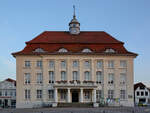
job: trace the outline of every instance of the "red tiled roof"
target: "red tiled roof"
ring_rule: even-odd
[[[10,79],[12,78],[8,78],[4,80],[10,82],[14,83],[15,87],[16,85],[16,80]]]
[[[134,84],[134,90],[135,90],[139,87],[145,87],[143,88],[147,87],[141,82]]]
[[[115,39],[115,38],[111,36],[105,32],[101,31],[100,32],[96,31],[92,31],[80,32],[80,34],[76,35],[72,35],[68,32],[56,31],[46,31],[44,32],[30,41],[26,42],[27,45],[26,46],[22,51],[15,53],[13,53],[14,56],[19,55],[29,55],[48,54],[88,54],[80,52],[85,48],[88,48],[92,50],[92,53],[87,53],[90,54],[97,54],[107,55],[109,54],[104,53],[105,49],[110,48],[114,49],[117,52],[108,55],[126,55],[137,56],[137,54],[129,52],[125,49],[123,45],[124,43]],[[56,52],[61,48],[64,48],[68,50],[68,52],[66,53],[60,53]],[[37,53],[33,52],[38,48],[41,48],[46,52],[42,53]]]
[[[77,44],[81,43],[88,44],[86,43],[95,44],[100,44],[104,43],[102,44],[113,43],[123,43],[119,41],[114,38],[105,32],[101,31],[99,32],[94,31],[80,32],[80,34],[76,35],[70,35],[70,33],[69,32],[55,31],[46,31],[44,32],[32,40],[28,42],[26,42],[27,44],[30,43],[57,43],[58,44],[62,43],[60,44],[64,43],[62,44],[70,43],[68,44],[73,43],[77,43]]]

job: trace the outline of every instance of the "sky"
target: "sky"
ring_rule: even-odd
[[[140,81],[150,83],[150,48],[150,0],[0,0],[0,61],[0,80],[3,80],[9,77],[15,79],[16,77],[16,62],[15,58],[10,54],[22,50],[25,46],[25,42],[32,39],[44,31],[68,31],[68,24],[72,18],[73,12],[73,5],[77,6],[76,7],[76,14],[77,18],[81,25],[81,31],[104,31],[108,33],[117,39],[126,43],[124,45],[129,51],[134,52],[139,54],[137,58],[134,61],[134,82],[139,82]]]

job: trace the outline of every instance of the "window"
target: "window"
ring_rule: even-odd
[[[108,97],[109,99],[113,99],[114,95],[114,90],[108,90]]]
[[[120,67],[125,68],[127,67],[127,62],[125,60],[121,60],[120,63]]]
[[[137,93],[137,96],[141,95],[140,94],[138,90],[136,93]]]
[[[11,90],[10,95],[11,96],[13,96],[13,92]]]
[[[100,100],[102,97],[102,90],[96,90],[96,98],[97,102],[100,102]]]
[[[97,61],[97,67],[98,69],[102,68],[102,61]]]
[[[8,94],[6,90],[5,92],[5,96],[8,96]]]
[[[110,68],[114,68],[114,62],[115,61],[111,60],[109,61],[108,62],[108,67]]]
[[[64,68],[62,69],[66,68],[66,61],[61,61],[61,68]]]
[[[145,92],[145,96],[148,96],[148,92],[146,90]]]
[[[96,82],[101,84],[102,82],[102,72],[101,71],[97,71],[96,74],[96,78],[97,76]]]
[[[42,61],[40,60],[41,61],[37,61],[37,67],[42,68]]]
[[[124,90],[120,90],[120,99],[126,99],[126,91]]]
[[[2,96],[2,92],[0,90],[0,96]]]
[[[66,91],[65,90],[61,90],[60,93],[61,100],[65,100],[67,95],[66,96]]]
[[[37,99],[41,99],[42,97],[42,90],[37,90]]]
[[[61,71],[61,80],[64,81],[66,80],[66,72],[65,71]]]
[[[91,53],[92,51],[90,49],[86,48],[87,49],[83,49],[82,52],[85,53]]]
[[[49,83],[54,83],[54,72],[53,71],[49,71]]]
[[[144,92],[142,90],[141,92],[141,96],[144,96]]]
[[[85,72],[84,73],[85,78],[84,76],[85,81],[90,81],[91,77],[90,79],[90,73],[91,72],[87,71]]]
[[[30,78],[30,73],[25,73],[25,84],[30,84],[30,80],[31,76]]]
[[[84,94],[84,98],[88,100],[89,98],[90,100],[90,91],[85,91]]]
[[[25,61],[25,67],[30,67],[30,61]]]
[[[34,52],[39,52],[37,53],[46,52],[41,48],[37,48],[37,50],[36,48]]]
[[[105,53],[115,53],[115,50],[111,48],[107,49],[106,48]]]
[[[37,73],[37,83],[40,84],[44,81],[43,80],[42,73]]]
[[[58,52],[63,53],[68,52],[68,50],[64,48],[62,48],[58,50]]]
[[[54,99],[54,90],[48,90],[48,95],[49,99]]]
[[[25,99],[30,99],[30,90],[26,89],[25,92]]]
[[[73,61],[73,68],[77,68],[78,66],[78,61]]]
[[[87,69],[91,68],[90,67],[90,61],[85,61],[84,63],[84,67]]]
[[[54,61],[49,61],[49,67],[52,69],[54,69]]]
[[[78,80],[78,72],[77,71],[73,71],[73,80]]]
[[[126,82],[126,74],[124,73],[120,73],[120,84],[125,84]]]
[[[108,84],[113,84],[114,82],[114,73],[109,73],[108,76]]]

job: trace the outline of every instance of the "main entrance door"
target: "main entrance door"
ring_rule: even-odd
[[[79,95],[77,91],[73,91],[72,94],[72,102],[79,102]]]

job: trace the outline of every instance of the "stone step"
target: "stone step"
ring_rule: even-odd
[[[58,103],[58,107],[93,107],[93,103]]]

